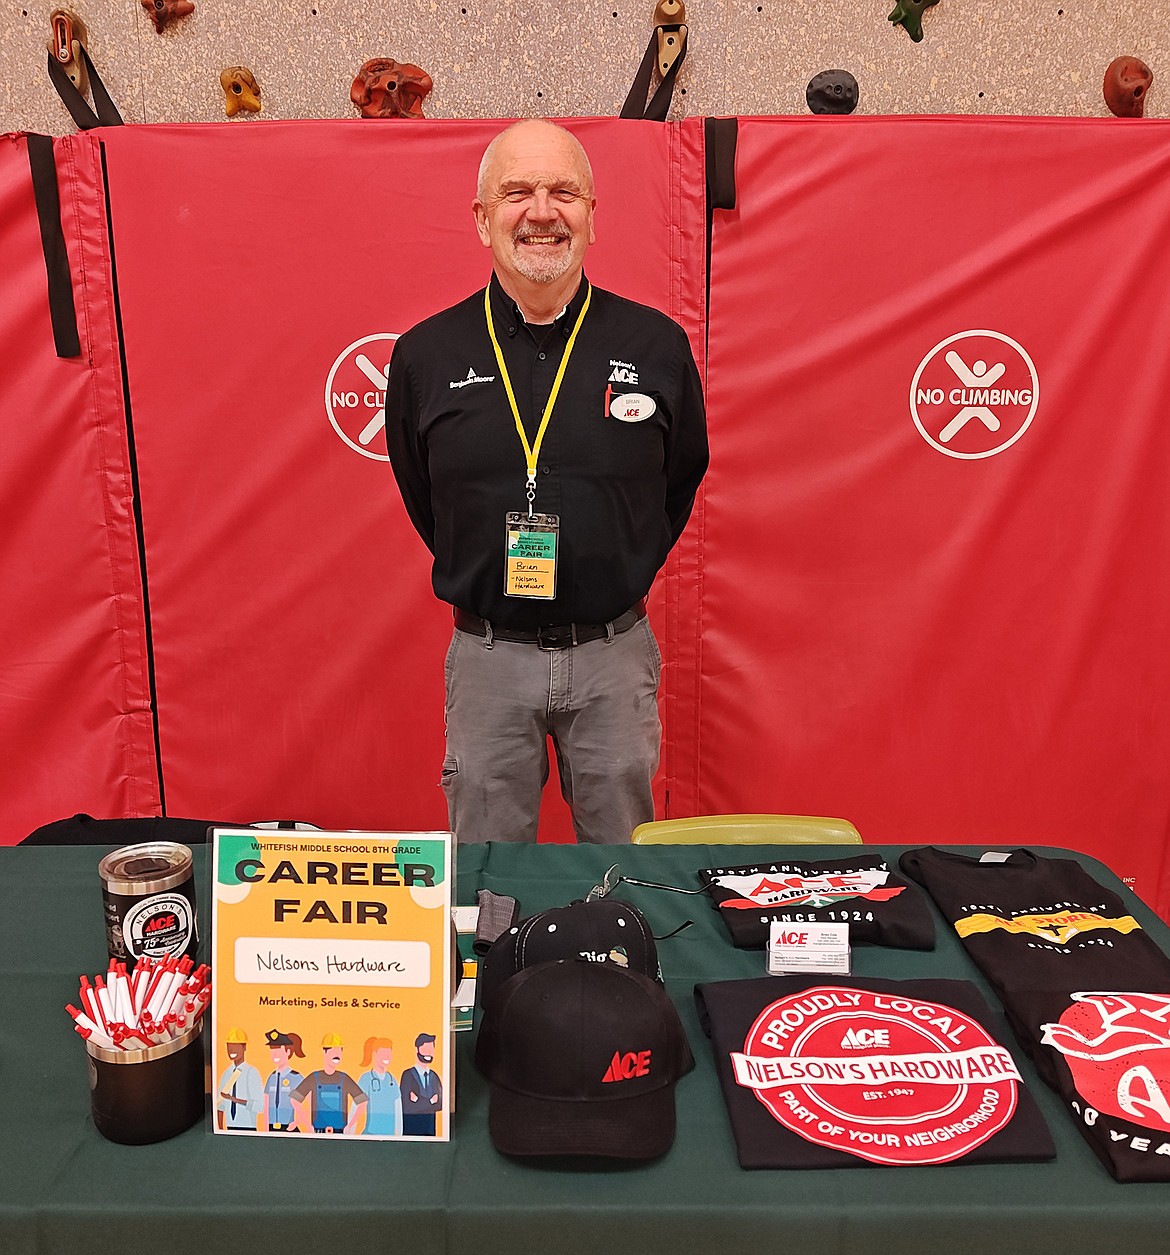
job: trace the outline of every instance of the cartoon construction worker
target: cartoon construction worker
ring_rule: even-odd
[[[396,1136],[402,1132],[402,1107],[400,1089],[397,1081],[388,1069],[392,1060],[393,1046],[391,1039],[383,1037],[370,1037],[365,1041],[362,1066],[367,1069],[358,1079],[358,1085],[368,1097],[367,1114],[363,1134],[370,1135]]]
[[[362,1110],[369,1098],[346,1072],[340,1071],[344,1042],[338,1034],[326,1034],[322,1040],[323,1063],[321,1069],[312,1073],[291,1090],[290,1097],[295,1114],[295,1124],[300,1131],[333,1134],[339,1133],[354,1134]]]
[[[291,1063],[293,1057],[304,1058],[301,1039],[296,1033],[282,1033],[274,1029],[266,1032],[266,1041],[274,1068],[265,1084],[265,1108],[260,1128],[278,1132],[295,1132],[295,1115],[290,1096],[293,1089],[303,1081],[304,1077]]]
[[[436,1136],[436,1115],[442,1108],[442,1081],[432,1067],[436,1039],[434,1035],[421,1032],[415,1039],[416,1065],[406,1070],[401,1079],[403,1122],[403,1133],[408,1136]]]
[[[216,1107],[218,1128],[256,1130],[264,1109],[264,1089],[258,1069],[245,1061],[247,1035],[237,1027],[228,1031],[225,1044],[230,1063],[219,1079]]]

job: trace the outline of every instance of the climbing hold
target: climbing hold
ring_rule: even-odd
[[[887,20],[904,28],[914,42],[919,42],[923,39],[922,18],[924,10],[937,4],[940,0],[898,0]]]
[[[195,5],[189,0],[140,0],[141,5],[151,20],[157,33],[161,34],[171,21],[183,18],[194,11]]]
[[[1106,104],[1113,114],[1120,117],[1143,117],[1146,96],[1153,81],[1153,72],[1144,62],[1134,56],[1119,56],[1110,63],[1104,75],[1103,92]]]
[[[54,9],[50,15],[51,37],[47,45],[49,52],[63,68],[67,76],[83,97],[89,92],[88,76],[82,52],[87,42],[87,31],[84,21],[77,15],[68,9]]]
[[[261,112],[261,90],[251,70],[243,65],[224,68],[220,75],[220,82],[225,94],[225,111],[228,117],[235,117],[241,110],[251,113]]]
[[[821,71],[811,79],[806,89],[806,99],[809,109],[815,114],[849,114],[856,108],[859,98],[858,82],[850,72],[839,69]]]
[[[657,49],[656,69],[660,77],[665,77],[675,63],[685,56],[688,33],[686,22],[686,7],[682,0],[658,0],[653,15],[653,21],[656,29]]]
[[[422,103],[433,87],[433,79],[418,66],[410,63],[401,63],[389,58],[376,58],[367,61],[361,67],[351,86],[350,99],[364,118],[423,118]]]

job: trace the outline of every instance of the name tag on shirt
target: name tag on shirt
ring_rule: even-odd
[[[504,594],[510,597],[552,600],[556,593],[557,556],[559,540],[559,515],[536,513],[531,516],[521,512],[508,512],[506,517]]]

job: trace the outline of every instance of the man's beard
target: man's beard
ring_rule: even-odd
[[[512,239],[514,264],[518,272],[531,282],[542,284],[552,283],[567,274],[574,264],[571,230],[562,223],[546,229],[521,228],[514,232]],[[530,236],[552,236],[570,241],[569,246],[551,255],[530,255],[521,241]]]

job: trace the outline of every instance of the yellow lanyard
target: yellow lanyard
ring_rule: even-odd
[[[568,340],[533,444],[529,443],[521,418],[509,374],[495,330],[490,304],[490,283],[485,290],[484,308],[488,332],[493,346],[497,363],[525,455],[527,475],[526,487],[529,517],[532,517],[535,498],[536,474],[540,450],[575,342],[591,302],[591,286],[586,279],[586,295],[580,312]]]

